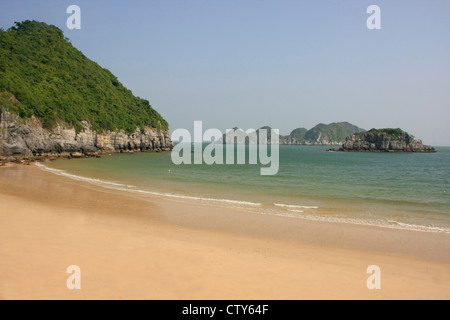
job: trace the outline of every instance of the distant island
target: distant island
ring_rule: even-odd
[[[365,130],[347,122],[340,122],[336,123],[326,124],[321,123],[309,130],[305,128],[298,128],[293,130],[290,135],[285,136],[281,135],[279,137],[279,145],[304,145],[327,146],[338,146],[342,145],[347,137],[355,133],[360,133],[365,132]],[[245,138],[245,134],[243,130],[236,127],[227,135],[224,134],[222,141],[229,144],[233,142],[233,134],[235,134],[241,139],[237,139],[237,143],[243,143]],[[268,143],[271,143],[272,139],[270,126],[264,126],[256,130],[258,135],[259,130],[263,129],[267,130]],[[249,143],[248,138],[245,143]]]
[[[416,138],[412,135],[398,128],[372,129],[367,131],[347,122],[338,122],[340,123],[320,124],[309,130],[302,128],[293,130],[289,136],[285,136],[279,135],[278,140],[280,145],[300,145],[323,146],[340,146],[340,149],[332,148],[326,151],[366,152],[437,152],[432,146],[424,145],[421,140]],[[268,143],[277,143],[275,139],[272,142],[271,127],[265,126],[256,130],[256,139],[252,142],[242,129],[235,127],[229,134],[224,134],[222,140],[218,143],[230,144],[234,143],[243,144],[254,144],[259,143],[259,138],[258,134],[261,129],[267,130]]]
[[[16,24],[7,31],[0,29],[0,160],[11,161],[23,159],[38,159],[42,157],[77,157],[95,155],[105,152],[142,151],[170,150],[173,146],[168,130],[168,124],[157,111],[153,109],[148,101],[134,96],[131,91],[124,87],[112,73],[90,60],[74,47],[58,27],[35,21],[24,21]]]
[[[424,145],[421,140],[416,138],[408,133],[399,128],[394,129],[390,128],[386,128],[384,129],[372,129],[366,132],[354,134],[346,138],[346,140],[338,151],[355,152],[424,152],[428,153],[437,151],[432,146]]]
[[[311,145],[334,146],[342,145],[347,137],[353,134],[367,131],[347,122],[336,122],[338,123],[325,124],[321,123],[309,130],[305,128],[298,128],[294,130],[287,136],[280,136],[280,145]]]

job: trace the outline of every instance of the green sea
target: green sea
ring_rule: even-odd
[[[42,169],[74,179],[128,192],[151,198],[157,196],[171,200],[175,199],[243,208],[263,214],[279,215],[293,218],[330,221],[345,223],[372,225],[384,227],[430,232],[450,233],[450,147],[437,147],[437,153],[360,153],[326,152],[327,147],[311,146],[280,146],[280,166],[278,174],[273,176],[260,176],[261,165],[173,165],[170,152],[121,154],[106,155],[101,158],[62,160],[38,164]]]

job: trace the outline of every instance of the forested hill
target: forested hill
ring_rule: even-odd
[[[0,29],[0,105],[24,118],[28,118],[33,115],[40,119],[45,129],[53,128],[59,120],[74,126],[78,131],[82,129],[81,121],[86,120],[92,125],[93,129],[101,132],[107,130],[116,131],[122,129],[130,133],[146,126],[168,130],[168,123],[150,105],[149,101],[134,96],[131,91],[124,87],[110,71],[101,67],[96,63],[90,60],[74,47],[59,28],[45,23],[34,21],[24,21],[15,25],[6,31]]]
[[[341,145],[347,137],[356,133],[365,132],[365,130],[347,122],[340,122],[336,123],[326,124],[321,123],[309,130],[302,128],[294,129],[289,136],[284,136],[280,137],[280,144],[315,145]]]

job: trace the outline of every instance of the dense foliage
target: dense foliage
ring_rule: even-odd
[[[290,134],[291,137],[298,139],[304,139],[306,134],[308,130],[305,128],[296,128],[298,129],[294,129]]]
[[[148,101],[133,96],[132,92],[123,86],[109,70],[101,68],[98,64],[90,60],[74,47],[57,27],[34,21],[26,21],[16,24],[7,31],[0,30],[0,104],[24,118],[34,115],[40,119],[44,127],[53,128],[59,119],[70,124],[81,130],[81,121],[86,120],[98,131],[124,129],[128,132],[134,132],[137,127],[142,128],[146,126],[168,129],[168,123],[150,105]]]
[[[404,131],[402,129],[398,128],[392,129],[394,128],[385,128],[381,129],[373,129],[369,130],[369,132],[374,133],[384,133],[391,138],[396,139],[397,139],[403,135],[404,133]]]
[[[322,123],[317,125],[313,128],[307,131],[304,135],[305,139],[314,141],[318,139],[319,137],[324,136],[328,137],[330,141],[343,141],[347,137],[355,133],[359,132],[363,132],[364,130],[358,127],[347,122],[338,122],[340,123],[322,124]]]

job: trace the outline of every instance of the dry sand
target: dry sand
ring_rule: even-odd
[[[34,166],[9,166],[0,168],[0,299],[450,299],[450,235],[408,231],[345,224],[307,221],[299,219],[262,215],[240,210],[171,200],[155,197],[145,199],[47,173]],[[370,264],[381,267],[381,290],[369,290],[365,284],[369,275],[365,272]],[[77,264],[81,269],[81,290],[68,290],[66,267]]]

